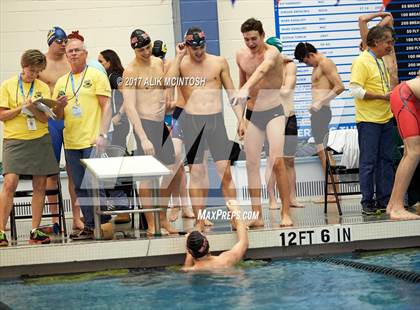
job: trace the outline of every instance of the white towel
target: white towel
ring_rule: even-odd
[[[358,133],[356,129],[346,129],[344,130],[333,130],[329,132],[328,146],[335,151],[342,154],[340,165],[345,166],[348,168],[359,168],[359,154],[358,137]]]

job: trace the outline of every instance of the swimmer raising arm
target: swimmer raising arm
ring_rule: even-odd
[[[188,235],[186,244],[187,252],[185,262],[182,270],[187,271],[214,270],[228,268],[232,267],[242,259],[248,247],[248,241],[247,228],[240,215],[232,218],[236,222],[237,234],[237,243],[228,251],[223,252],[218,256],[211,255],[209,251],[210,247],[208,240],[204,235],[197,231],[193,231]],[[236,215],[240,214],[240,208],[238,202],[234,200],[230,200],[227,204],[229,211]]]
[[[381,26],[386,26],[393,27],[393,18],[391,13],[387,12],[378,12],[376,13],[366,14],[359,16],[358,22],[359,26],[359,29],[362,41],[361,45],[363,50],[367,48],[367,43],[366,43],[368,31],[369,31],[368,26],[368,22],[378,17],[380,17],[383,19],[376,25]]]

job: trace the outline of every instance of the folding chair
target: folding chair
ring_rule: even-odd
[[[334,152],[336,154],[343,154],[338,152],[337,152],[328,146],[328,134],[324,139],[324,151],[326,159],[325,179],[324,192],[324,213],[327,213],[327,203],[328,196],[334,196],[336,202],[339,215],[341,216],[342,212],[339,197],[349,195],[356,195],[361,193],[360,190],[356,191],[354,190],[346,191],[342,191],[343,187],[340,185],[345,184],[359,184],[359,168],[348,168],[342,165],[332,165],[329,156],[330,152]],[[343,176],[345,175],[357,175],[356,180],[340,180],[340,178],[335,179],[335,176]],[[328,191],[328,186],[331,185],[333,189],[332,193]]]
[[[57,202],[55,203],[45,202],[45,206],[58,205],[58,213],[50,213],[42,214],[42,218],[58,217],[59,221],[60,233],[64,233],[65,238],[67,236],[67,232],[63,199],[60,178],[58,178],[57,187],[56,189],[48,190],[46,191],[45,196],[57,196]],[[16,219],[31,219],[33,214],[17,215],[15,208],[24,208],[31,209],[31,201],[26,201],[24,202],[20,202],[14,203],[10,216],[11,234],[12,240],[17,240]],[[33,190],[19,190],[21,191],[16,191],[14,197],[17,198],[28,198],[33,196]]]

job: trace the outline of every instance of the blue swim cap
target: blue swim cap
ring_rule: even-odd
[[[49,46],[56,40],[59,39],[66,40],[67,38],[67,36],[64,30],[61,28],[57,26],[56,26],[49,30],[49,31],[47,35],[47,42]]]

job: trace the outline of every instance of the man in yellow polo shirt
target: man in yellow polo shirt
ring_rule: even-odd
[[[350,90],[355,99],[356,113],[356,119],[358,131],[360,153],[359,164],[360,187],[362,194],[362,213],[367,214],[374,214],[381,211],[385,211],[392,191],[394,177],[393,160],[393,153],[394,147],[392,114],[389,101],[391,90],[389,73],[382,58],[392,52],[394,42],[392,29],[387,26],[375,26],[368,31],[367,42],[368,49],[362,52],[354,61],[351,69]]]
[[[54,89],[53,98],[58,98],[57,116],[64,119],[64,129],[63,133],[66,161],[70,168],[74,181],[76,194],[85,220],[85,228],[77,235],[72,238],[76,240],[92,239],[94,224],[93,203],[90,191],[81,187],[85,174],[85,169],[80,163],[80,159],[89,158],[94,144],[98,148],[105,147],[108,129],[111,117],[111,111],[109,101],[111,90],[107,76],[95,68],[87,65],[87,53],[84,43],[84,38],[78,32],[74,32],[68,36],[69,41],[66,46],[66,55],[71,67],[71,71],[58,79]],[[102,215],[101,222],[106,223],[111,217]]]

